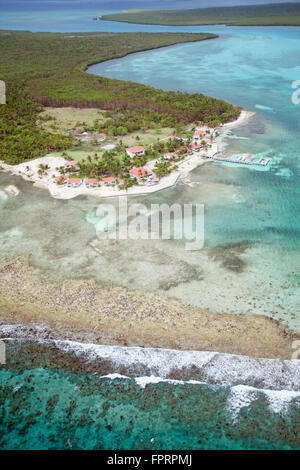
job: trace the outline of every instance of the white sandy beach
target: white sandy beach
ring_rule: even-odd
[[[231,128],[236,127],[246,122],[251,116],[255,115],[255,112],[248,111],[243,109],[238,119],[234,121],[226,123],[222,125],[221,124],[221,128]]]
[[[50,155],[14,166],[6,164],[0,161],[0,164],[3,169],[21,177],[26,180],[34,183],[34,186],[48,190],[53,197],[59,199],[71,199],[81,195],[93,195],[101,198],[114,197],[125,195],[136,195],[147,194],[155,192],[174,186],[179,178],[184,176],[198,166],[208,161],[207,158],[217,153],[218,149],[217,144],[213,144],[211,148],[205,151],[198,152],[185,158],[179,165],[178,169],[165,177],[162,177],[158,183],[150,185],[138,185],[121,191],[117,186],[106,186],[102,184],[100,188],[87,188],[83,182],[78,188],[72,188],[57,184],[54,177],[61,176],[57,168],[65,164],[65,160],[59,157],[55,157]],[[39,166],[41,163],[48,166],[47,174],[39,175]],[[146,163],[145,168],[152,170],[155,165],[155,161]]]
[[[34,183],[34,186],[48,190],[52,197],[59,199],[71,199],[81,195],[92,195],[101,198],[116,197],[126,195],[140,195],[153,193],[174,186],[179,178],[184,177],[198,166],[209,161],[210,158],[220,151],[219,144],[215,142],[209,149],[198,152],[186,157],[183,161],[178,164],[178,169],[166,176],[161,178],[158,183],[138,185],[132,187],[125,190],[121,190],[116,186],[105,186],[103,183],[100,188],[87,188],[84,182],[78,188],[72,188],[56,184],[55,176],[60,176],[58,168],[65,165],[65,161],[63,158],[50,155],[26,162],[14,166],[6,164],[0,160],[0,165],[3,169],[21,177],[26,180]],[[237,120],[220,126],[219,130],[232,128],[242,124],[255,113],[243,110]],[[39,174],[39,164],[48,165],[49,169],[42,175]],[[155,160],[144,165],[148,170],[152,170],[155,165]]]

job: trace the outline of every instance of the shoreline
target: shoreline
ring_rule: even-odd
[[[214,155],[219,152],[218,144],[214,143],[210,149],[198,152],[186,157],[183,161],[179,163],[178,169],[166,176],[162,177],[158,183],[151,185],[146,185],[134,186],[125,190],[121,190],[117,187],[103,186],[100,188],[86,188],[84,184],[77,188],[67,188],[62,185],[58,185],[53,181],[53,177],[61,175],[55,168],[64,165],[65,161],[62,157],[53,157],[50,155],[42,157],[16,165],[8,165],[0,160],[0,168],[17,176],[21,176],[25,181],[32,182],[36,187],[48,190],[51,196],[58,199],[69,200],[81,195],[92,196],[103,199],[106,198],[124,196],[135,196],[155,193],[175,186],[179,179],[183,178],[190,172],[199,166],[210,161],[209,157]],[[255,112],[242,110],[239,117],[234,121],[223,124],[219,127],[219,130],[233,128],[245,123]],[[48,165],[51,175],[41,176],[38,173],[38,166],[42,163]],[[155,164],[155,160],[147,163],[144,167],[151,171]],[[25,169],[30,166],[29,172]]]
[[[102,199],[106,198],[124,196],[149,194],[163,190],[174,186],[181,177],[183,177],[198,166],[203,164],[208,161],[197,153],[185,159],[179,166],[178,170],[174,171],[170,174],[161,178],[157,184],[151,186],[137,185],[121,191],[117,186],[112,187],[102,185],[101,188],[86,188],[84,184],[77,188],[69,188],[56,184],[51,177],[40,177],[38,174],[38,165],[42,163],[48,165],[52,175],[59,176],[59,173],[54,169],[65,164],[64,158],[47,156],[33,160],[14,166],[8,165],[0,160],[0,167],[16,176],[21,176],[25,181],[32,182],[35,187],[48,190],[51,196],[57,199],[69,200],[81,195],[94,196]],[[154,161],[146,163],[145,168],[151,170],[154,165]],[[32,174],[28,175],[25,168],[31,164]],[[217,153],[216,148],[213,152]]]
[[[204,28],[207,26],[223,26],[231,28],[236,27],[247,27],[252,28],[261,27],[265,28],[270,27],[268,28],[277,27],[295,27],[299,28],[300,26],[299,24],[258,24],[260,25],[254,24],[233,24],[227,23],[223,21],[213,23],[197,24],[175,24],[155,23],[139,22],[137,23],[132,21],[124,20],[117,20],[107,19],[102,16],[99,20],[104,21],[129,24],[138,25],[152,26],[175,27],[189,27],[187,28],[195,27],[199,27]]]
[[[99,61],[92,62],[87,64],[83,67],[83,71],[84,71],[91,74],[91,75],[95,75],[94,74],[89,72],[88,69],[94,66],[99,64],[103,64],[104,62],[108,62],[125,58],[130,55],[153,51],[164,48],[168,48],[182,44],[189,43],[205,41],[219,38],[220,37],[216,34],[212,33],[187,33],[190,34],[211,34],[211,37],[207,37],[203,39],[199,39],[194,41],[184,42],[178,42],[170,45],[164,46],[166,45],[159,46],[152,48],[142,49],[138,51],[132,52],[128,52],[124,55],[121,56],[103,60],[99,62]],[[88,35],[93,33],[86,32],[87,36]]]
[[[104,345],[132,346],[184,350],[208,351],[249,356],[249,357],[291,359],[293,351],[292,344],[300,336],[277,321],[265,316],[252,314],[238,315],[219,313],[185,305],[178,300],[165,298],[154,294],[137,291],[132,292],[123,287],[109,286],[90,280],[68,280],[61,282],[49,282],[28,264],[28,256],[25,255],[6,263],[0,267],[0,317],[2,321],[11,324],[21,324],[33,328],[38,325],[46,328],[57,338]]]
[[[246,122],[248,119],[256,114],[255,112],[246,110],[242,110],[240,116],[234,121],[226,123],[221,125],[221,129],[225,128],[228,129],[236,127]]]

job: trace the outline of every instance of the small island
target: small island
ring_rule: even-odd
[[[290,3],[255,5],[231,6],[189,9],[157,10],[129,10],[126,12],[104,15],[100,18],[105,21],[113,21],[140,24],[162,25],[175,26],[210,25],[220,24],[234,26],[300,26],[300,4],[290,2]]]

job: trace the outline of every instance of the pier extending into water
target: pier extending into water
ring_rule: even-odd
[[[239,155],[228,157],[224,157],[220,155],[216,154],[212,156],[208,156],[206,157],[217,161],[235,163],[247,165],[253,165],[266,166],[270,163],[271,159],[263,157],[261,157],[257,160],[254,159],[252,155]]]

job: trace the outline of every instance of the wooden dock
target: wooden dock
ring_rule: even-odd
[[[215,155],[206,157],[216,161],[234,163],[246,165],[266,166],[270,163],[271,159],[262,157],[259,158],[259,160],[254,160],[252,155],[242,155],[238,156],[226,157],[218,156],[216,153]]]

